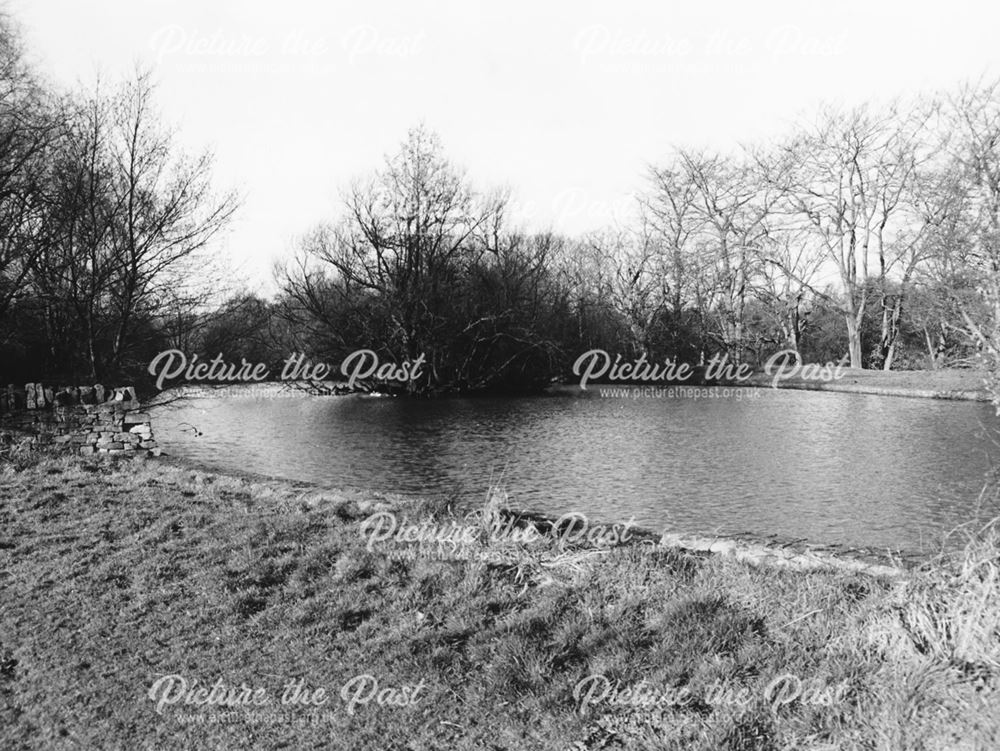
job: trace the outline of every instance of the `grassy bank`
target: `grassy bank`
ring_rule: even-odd
[[[923,749],[992,748],[1000,744],[1000,590],[996,537],[973,544],[964,556],[895,582],[839,571],[797,573],[660,547],[616,530],[588,543],[508,528],[503,535],[465,533],[497,529],[495,504],[473,519],[455,519],[447,509],[395,498],[323,491],[274,482],[227,477],[151,460],[134,463],[42,457],[0,469],[0,741],[1,748],[688,749]],[[406,518],[407,540],[385,539],[383,520]]]
[[[838,377],[823,379],[812,373],[807,379],[790,371],[779,379],[777,388],[800,390],[813,390],[891,396],[979,401],[990,401],[991,397],[984,384],[985,374],[979,370],[959,369],[888,371],[842,368]],[[607,384],[589,383],[586,391],[581,391],[578,382],[550,386],[546,391],[551,394],[578,396],[596,396],[602,388],[614,387],[621,384]],[[725,382],[729,385],[770,388],[774,386],[775,373],[757,372],[739,381]],[[685,381],[669,381],[645,384],[662,386],[693,385],[703,383],[697,377]]]
[[[796,375],[780,382],[778,388],[804,389],[897,396],[989,401],[990,397],[985,387],[983,372],[971,369],[956,369],[889,371],[843,368],[839,378],[824,381],[804,378]],[[747,385],[771,387],[774,377],[759,372],[747,380]]]

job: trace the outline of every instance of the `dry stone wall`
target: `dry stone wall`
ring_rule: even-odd
[[[0,443],[24,443],[57,447],[79,454],[146,455],[160,455],[160,450],[154,439],[150,416],[142,410],[133,387],[106,389],[101,385],[90,387],[66,387],[54,388],[37,383],[29,383],[22,390],[11,385],[0,391]]]

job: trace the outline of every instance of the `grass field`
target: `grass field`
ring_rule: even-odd
[[[396,498],[324,491],[283,483],[222,476],[153,460],[132,463],[24,456],[3,463],[0,478],[0,749],[24,748],[677,749],[971,749],[1000,747],[1000,588],[997,537],[989,531],[962,553],[895,582],[839,572],[795,573],[660,547],[640,538],[568,544],[547,534],[492,534],[500,518],[495,496],[474,519],[457,519],[447,508]],[[390,518],[408,530],[383,540]]]

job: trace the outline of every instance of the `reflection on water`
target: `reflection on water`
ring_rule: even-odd
[[[367,488],[420,495],[449,494],[471,504],[481,501],[491,480],[501,474],[513,505],[549,513],[579,511],[594,519],[619,522],[634,517],[637,524],[657,530],[771,534],[863,546],[926,549],[939,545],[942,533],[972,518],[994,448],[988,435],[998,424],[989,405],[849,394],[743,389],[730,391],[742,398],[490,398],[413,401],[351,397],[301,397],[273,399],[203,398],[160,409],[153,417],[158,439],[170,453],[217,467],[299,479],[340,487]],[[198,438],[180,423],[190,423],[204,434]]]

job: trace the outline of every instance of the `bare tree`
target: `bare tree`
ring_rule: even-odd
[[[968,334],[986,357],[996,402],[1000,404],[1000,288],[1000,81],[963,86],[947,103],[947,125],[950,136],[948,152],[958,179],[951,183],[955,204],[961,209],[955,234],[962,240],[944,259],[950,264],[944,269],[952,271],[956,257],[960,260],[960,270],[966,276],[971,273],[978,294],[971,299],[952,291],[952,298],[958,308]]]
[[[763,242],[761,255],[762,263],[752,285],[753,296],[762,304],[764,312],[781,335],[781,341],[767,340],[766,343],[799,351],[807,324],[810,310],[810,304],[818,298],[828,298],[826,292],[816,290],[817,279],[823,260],[802,230],[791,227],[782,227],[780,221],[772,225],[768,238]]]
[[[658,268],[663,278],[666,300],[675,317],[679,318],[684,308],[691,303],[691,291],[697,282],[696,276],[700,271],[696,258],[692,257],[692,240],[702,229],[705,220],[695,205],[698,195],[698,190],[689,172],[674,165],[659,167],[650,167],[648,173],[650,189],[646,195],[640,198],[640,208],[643,233],[660,258]]]
[[[895,105],[881,111],[864,106],[848,111],[824,109],[817,123],[784,146],[783,168],[771,174],[782,191],[789,214],[797,220],[798,227],[807,230],[824,258],[836,271],[843,292],[838,304],[846,324],[851,367],[863,367],[861,329],[867,307],[869,283],[877,279],[881,288],[902,255],[901,248],[914,246],[914,237],[906,237],[907,228],[903,200],[911,186],[916,166],[913,118],[901,117]]]
[[[25,62],[18,31],[10,19],[0,14],[0,320],[4,317],[14,300],[21,292],[35,260],[51,240],[45,217],[47,203],[46,186],[50,152],[59,134],[59,124],[54,104]],[[0,340],[5,339],[9,329],[4,327],[0,329]]]
[[[42,309],[50,345],[68,349],[66,338],[80,338],[84,344],[89,375],[96,377],[105,359],[102,344],[105,335],[109,288],[115,267],[109,248],[115,209],[109,193],[110,167],[107,154],[107,140],[109,107],[98,86],[95,95],[80,101],[64,100],[62,112],[65,128],[54,154],[49,205],[46,217],[54,242],[40,249],[32,268],[32,291]]]
[[[306,237],[296,266],[284,272],[284,287],[297,306],[328,330],[342,327],[353,309],[373,340],[380,342],[393,354],[413,360],[425,353],[427,359],[426,384],[413,384],[416,389],[448,381],[456,376],[445,372],[456,367],[449,354],[449,343],[456,335],[453,313],[456,292],[467,271],[488,254],[496,257],[508,239],[504,227],[505,193],[481,194],[473,190],[462,172],[453,167],[443,155],[439,139],[422,127],[411,130],[400,151],[386,159],[385,166],[369,179],[355,181],[344,197],[345,214],[339,223],[318,228]]]
[[[708,309],[717,322],[716,335],[722,347],[738,362],[742,360],[745,343],[745,313],[752,280],[759,273],[762,254],[768,237],[771,212],[777,193],[760,175],[753,164],[713,155],[679,152],[680,163],[696,192],[693,206],[700,217],[700,231],[694,238],[696,251],[702,260],[699,265],[709,296]]]
[[[50,344],[66,337],[83,341],[85,365],[91,377],[100,377],[129,365],[130,351],[140,344],[139,331],[169,312],[176,313],[179,301],[205,300],[205,282],[211,278],[214,261],[201,252],[228,222],[238,203],[233,193],[215,198],[210,185],[211,158],[207,154],[191,160],[176,148],[152,106],[153,88],[147,75],[141,74],[109,95],[100,81],[90,94],[66,100],[62,108],[63,132],[52,157],[45,221],[52,241],[40,248],[31,267],[32,292],[43,309]]]
[[[120,368],[126,355],[137,314],[153,312],[178,280],[169,274],[205,248],[230,221],[240,202],[234,192],[216,197],[211,184],[212,156],[208,152],[192,158],[180,152],[173,143],[171,133],[163,128],[153,106],[153,88],[148,74],[141,74],[124,86],[113,105],[109,147],[112,176],[110,187],[115,216],[110,239],[114,270],[111,292],[112,307],[115,314],[111,364]]]
[[[603,300],[628,326],[633,344],[638,352],[650,352],[653,329],[667,302],[668,295],[667,278],[662,271],[662,258],[656,247],[656,236],[648,232],[636,232],[618,227],[590,233],[583,240],[585,251],[594,261],[594,267],[601,272],[592,276],[596,286],[596,297]]]

